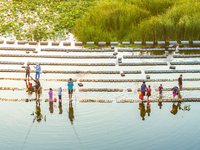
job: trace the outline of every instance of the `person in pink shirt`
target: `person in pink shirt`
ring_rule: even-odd
[[[159,97],[162,97],[162,92],[163,88],[161,83],[158,89],[159,91]]]

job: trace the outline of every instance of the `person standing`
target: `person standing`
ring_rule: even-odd
[[[147,89],[146,87],[147,93],[147,102],[149,105],[150,101],[149,98],[151,95],[151,89],[150,84]]]
[[[147,87],[146,86],[145,81],[143,81],[143,84],[141,86],[141,92],[144,97],[145,95],[145,91]]]
[[[58,97],[59,99],[59,103],[62,103],[62,89],[63,88],[59,87]]]
[[[68,85],[68,91],[69,97],[69,101],[72,101],[73,87],[74,86],[72,78],[69,78]]]
[[[53,102],[53,92],[52,88],[49,88],[49,93],[48,91],[49,97],[49,102]]]
[[[161,83],[158,89],[159,91],[159,97],[162,97],[162,92],[163,88]]]
[[[182,90],[182,73],[178,79],[178,85],[180,90]]]
[[[28,80],[29,82],[30,73],[31,69],[28,63],[27,66],[25,68],[26,73],[25,78],[26,78],[25,81],[27,80],[27,76],[28,76]]]
[[[40,78],[41,68],[38,62],[35,68],[36,70],[35,79],[39,78],[38,79]]]

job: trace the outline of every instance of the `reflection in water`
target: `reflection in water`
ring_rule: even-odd
[[[174,115],[176,115],[178,112],[178,110],[185,110],[181,108],[181,102],[176,103],[178,104],[173,103],[172,108],[172,110],[170,112]]]
[[[49,101],[49,109],[50,113],[53,113],[53,101]]]
[[[162,108],[162,102],[158,102],[158,105],[161,110]]]
[[[41,122],[42,118],[43,120],[43,114],[42,116],[41,111],[40,102],[36,101],[36,109],[35,113],[36,115],[33,120],[34,123],[36,119],[38,121],[36,122]],[[46,117],[45,120],[46,122]]]
[[[145,118],[145,112],[146,114],[145,110],[145,106],[143,102],[141,103],[139,103],[140,116],[142,117],[142,120],[145,120],[144,116]]]
[[[74,116],[73,105],[72,107],[72,102],[69,102],[69,110],[68,114],[69,120],[70,120],[72,125],[73,125]]]
[[[151,106],[148,102],[146,108],[146,114],[147,112],[148,116],[150,116],[151,110]]]
[[[59,114],[62,114],[63,112],[62,106],[62,102],[59,101]]]
[[[179,103],[177,105],[174,103],[173,102],[172,109],[170,112],[174,115],[176,115],[178,111],[178,107]]]
[[[170,112],[175,115],[178,113],[178,110],[189,111],[190,111],[191,107],[190,109],[190,105],[185,105],[183,109],[181,106],[181,102],[176,103],[178,104],[173,103],[172,108],[172,110]]]

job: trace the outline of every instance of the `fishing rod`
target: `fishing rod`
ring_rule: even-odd
[[[25,144],[30,132],[35,121],[37,117],[38,116],[35,116],[31,125],[31,127],[30,127],[24,142],[22,147],[21,150],[23,150],[23,148]]]
[[[82,150],[83,150],[83,148],[80,140],[77,133],[75,128],[73,124],[72,125],[72,126],[74,130],[76,136],[78,140],[79,144],[80,145]],[[68,113],[69,116],[69,112],[67,108],[66,109]],[[72,102],[71,101],[71,103],[72,103]]]

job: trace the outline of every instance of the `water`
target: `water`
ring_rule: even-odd
[[[59,114],[60,111],[58,107],[58,103],[54,103],[53,109],[53,113],[50,113],[49,108],[49,103],[41,102],[40,106],[42,115],[46,117],[46,122],[42,118],[41,122],[33,121],[33,120],[36,115],[29,115],[36,110],[36,102],[1,102],[1,121],[0,123],[1,141],[0,145],[1,149],[42,149],[75,149],[79,150],[84,149],[141,149],[198,149],[200,145],[198,141],[200,140],[198,133],[200,133],[199,122],[200,124],[199,113],[199,103],[187,103],[181,104],[182,109],[186,105],[190,104],[191,110],[189,111],[178,110],[178,114],[174,115],[170,112],[172,109],[172,103],[163,103],[162,109],[160,109],[157,103],[151,103],[151,109],[150,116],[146,113],[143,121],[140,114],[139,105],[138,103],[128,104],[123,104],[113,103],[109,104],[89,103],[81,103],[73,102],[73,112],[74,114],[73,125],[68,116],[69,106],[68,102],[63,101],[62,107],[63,113]]]
[[[196,58],[187,59],[181,58],[172,58],[173,52],[167,58],[159,59],[122,59],[122,63],[135,62],[168,62],[167,66],[95,66],[42,66],[42,70],[74,70],[111,71],[136,70],[141,70],[143,74],[127,74],[124,78],[117,74],[41,74],[41,79],[67,79],[71,77],[78,80],[74,86],[76,90],[73,95],[73,100],[72,107],[69,108],[68,92],[63,91],[62,96],[63,98],[62,107],[59,108],[58,102],[53,104],[49,110],[49,103],[44,101],[48,96],[48,91],[43,91],[41,97],[42,101],[39,106],[34,102],[18,102],[0,101],[1,108],[0,111],[0,149],[19,149],[30,150],[34,149],[41,150],[59,150],[68,149],[83,150],[137,149],[157,150],[164,149],[168,150],[187,149],[200,149],[198,132],[200,134],[199,103],[182,103],[179,108],[175,106],[172,112],[173,103],[162,103],[162,110],[157,103],[152,103],[149,110],[146,105],[141,108],[139,103],[116,103],[117,100],[122,100],[127,99],[138,100],[138,94],[137,89],[141,86],[141,82],[83,82],[83,87],[77,85],[80,79],[146,79],[145,70],[168,70],[171,61],[196,61],[200,59]],[[1,61],[9,61],[32,62],[52,62],[75,63],[117,63],[117,59],[73,59],[31,58],[22,58],[1,58]],[[35,98],[34,94],[28,95],[25,90],[17,90],[13,91],[9,90],[0,90],[0,98]],[[164,88],[170,88],[178,84],[176,80],[169,82],[147,82],[147,85],[151,84],[152,92],[150,99],[157,99],[159,94],[155,89],[162,83]],[[80,88],[114,88],[123,89],[123,92],[79,92]],[[112,52],[102,53],[83,53],[43,52],[39,51],[38,54],[61,55],[112,55]],[[0,80],[0,86],[26,88],[25,81],[5,80]],[[63,87],[67,88],[67,82],[41,81],[43,89]],[[177,79],[179,76],[178,72],[173,74],[152,74],[150,79]],[[200,91],[196,90],[190,91],[181,91],[182,98],[199,98]],[[113,103],[85,103],[77,102],[81,99],[96,99],[113,100]],[[24,78],[25,74],[21,73],[0,73],[0,78]],[[199,87],[200,81],[183,81],[183,87]],[[177,65],[175,69],[200,69],[200,65]],[[0,65],[0,69],[22,69],[20,65]],[[183,73],[183,78],[199,78],[199,73]],[[123,55],[136,55],[140,53],[122,52],[124,53],[118,53],[118,57],[123,57]],[[172,91],[163,91],[165,98],[172,98]],[[25,54],[25,52],[11,51],[1,51],[1,53],[12,53]],[[184,110],[184,106],[192,105],[190,111]],[[37,115],[30,115],[37,110],[40,110]],[[131,88],[134,92],[127,92],[127,88]],[[53,91],[56,98],[58,93],[57,91]],[[40,122],[40,117],[40,113],[43,117]],[[32,77],[36,74],[30,73]],[[69,48],[74,48],[74,44]],[[33,66],[30,67],[33,71]],[[150,116],[147,115],[150,111]]]

